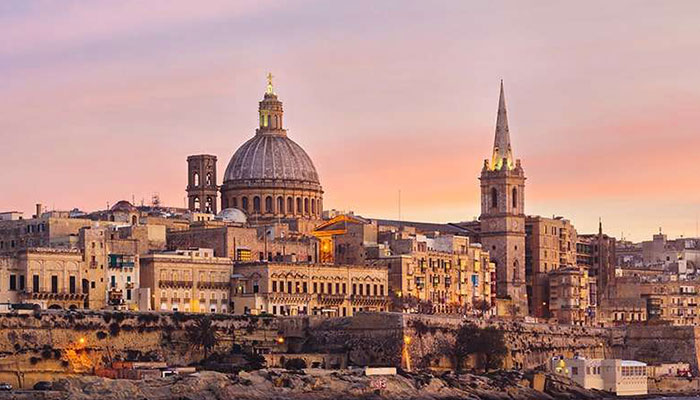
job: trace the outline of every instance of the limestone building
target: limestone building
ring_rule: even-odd
[[[558,269],[577,265],[576,253],[577,233],[570,221],[561,217],[548,218],[539,216],[528,216],[525,221],[526,227],[526,246],[525,255],[528,296],[530,315],[540,318],[549,318],[549,273]]]
[[[229,311],[229,295],[230,279],[233,264],[231,258],[215,257],[212,249],[193,249],[161,252],[142,256],[140,274],[141,288],[150,292],[150,309],[160,311],[205,312],[220,312],[224,313]]]
[[[561,324],[578,325],[585,325],[591,323],[591,315],[589,312],[589,286],[587,269],[574,266],[565,266],[549,272],[549,284],[548,315]]]
[[[491,160],[485,160],[480,178],[481,188],[480,240],[485,249],[489,251],[491,260],[496,266],[496,289],[498,298],[510,300],[522,315],[528,313],[525,266],[525,227],[524,198],[525,178],[523,169],[519,160],[514,160],[510,139],[503,85],[501,81],[500,95],[493,152]]]
[[[235,314],[260,313],[267,313],[275,315],[306,315],[351,316],[360,311],[388,311],[389,306],[387,269],[369,266],[347,265],[329,265],[310,263],[248,262],[250,263],[236,263],[231,283],[233,310]]]

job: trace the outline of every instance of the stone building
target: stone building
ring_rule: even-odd
[[[200,247],[212,248],[216,257],[227,257],[237,261],[267,260],[272,261],[295,261],[316,262],[317,254],[318,240],[314,238],[289,229],[287,224],[271,224],[249,227],[242,219],[239,223],[231,220],[194,221],[187,230],[168,231],[167,236],[168,248],[172,250]],[[235,212],[233,209],[225,209],[219,214]]]
[[[21,250],[13,255],[0,256],[0,302],[9,303],[30,303],[39,305],[42,309],[69,309],[84,308],[88,297],[87,278],[85,274],[85,264],[81,251],[74,249],[48,248],[31,248]]]
[[[540,318],[549,318],[549,282],[550,272],[558,269],[577,265],[576,254],[577,233],[570,221],[561,217],[548,218],[539,216],[528,216],[525,221],[526,242],[525,253],[525,269],[528,287],[528,296],[530,315]]]
[[[525,178],[523,169],[519,160],[514,160],[510,140],[503,86],[501,81],[501,87],[492,160],[485,160],[480,178],[481,186],[480,240],[485,249],[489,251],[491,260],[496,266],[496,281],[497,297],[509,300],[521,314],[527,314],[528,308],[525,267],[525,227],[524,198]]]
[[[609,296],[614,289],[615,277],[615,272],[617,264],[617,258],[616,254],[617,242],[615,238],[603,233],[602,227],[602,223],[599,223],[599,230],[597,234],[579,234],[576,245],[577,259],[577,264],[588,269],[590,280],[596,279],[595,293],[591,291],[591,306],[595,308],[604,296]]]
[[[587,269],[574,266],[566,266],[553,270],[549,272],[549,312],[551,317],[561,324],[583,325],[591,322],[591,315],[589,309],[589,286]]]
[[[309,263],[250,262],[240,262],[235,265],[231,283],[233,310],[235,314],[260,313],[267,313],[275,315],[307,315],[350,316],[360,311],[387,311],[390,304],[388,296],[388,277],[386,269],[369,266],[353,265],[332,265]]]
[[[310,232],[314,226],[320,223],[323,207],[323,193],[317,172],[310,157],[298,144],[288,137],[283,124],[283,107],[273,89],[269,75],[268,86],[263,98],[259,105],[259,124],[254,137],[243,144],[233,155],[225,171],[221,188],[222,209],[235,208],[243,210],[252,224],[278,222],[288,223],[293,229],[302,232]]]
[[[392,299],[392,310],[404,312],[464,313],[478,305],[484,310],[493,304],[495,293],[495,271],[488,254],[480,245],[471,243],[468,237],[444,232],[462,231],[457,228],[427,224],[379,220],[370,220],[356,216],[340,215],[317,227],[312,234],[320,239],[319,257],[326,262],[341,264],[363,264],[387,268],[389,276],[389,294]],[[419,234],[419,227],[425,229]]]
[[[141,289],[150,293],[150,309],[160,311],[202,312],[226,312],[230,310],[229,305],[230,279],[233,264],[231,258],[221,257],[215,257],[212,249],[199,248],[195,249],[160,252],[142,256],[140,274]]]

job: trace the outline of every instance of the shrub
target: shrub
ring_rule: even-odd
[[[121,329],[119,323],[115,322],[114,322],[109,325],[109,329],[110,335],[114,337],[118,336]]]
[[[307,368],[307,365],[305,360],[301,358],[291,358],[287,360],[286,360],[284,364],[284,367],[289,370],[299,370]]]

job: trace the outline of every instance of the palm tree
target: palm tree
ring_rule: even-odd
[[[188,332],[188,338],[192,344],[204,350],[204,358],[205,360],[208,356],[209,351],[215,347],[219,339],[216,331],[212,324],[212,320],[210,316],[204,316],[203,318],[197,319],[195,323]]]

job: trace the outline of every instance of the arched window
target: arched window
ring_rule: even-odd
[[[243,210],[247,212],[249,209],[248,198],[246,197],[242,197],[241,201]]]
[[[311,199],[311,212],[314,216],[316,212],[316,201],[315,199]]]
[[[133,215],[135,216],[132,216],[132,225],[136,225],[138,223],[138,219],[137,216]]]
[[[491,191],[491,207],[494,208],[498,207],[498,192],[496,188],[492,188]]]
[[[193,183],[195,187],[199,187],[200,183],[200,179],[198,171],[193,174]]]
[[[205,206],[205,212],[209,213],[213,212],[213,201],[211,197],[209,195],[206,199]]]
[[[296,199],[297,207],[297,213],[301,214],[302,212],[302,202],[301,198],[297,197]]]
[[[212,185],[212,175],[209,171],[206,175],[206,184],[209,185],[207,186]]]
[[[200,201],[199,197],[195,197],[194,200],[193,205],[194,211],[200,211]]]
[[[310,199],[306,198],[304,200],[304,213],[307,214],[309,213],[309,200]]]
[[[277,213],[279,214],[283,214],[284,212],[284,201],[282,197],[278,197],[277,200]]]
[[[267,196],[265,199],[265,212],[268,213],[272,213],[273,211],[273,201],[271,196]]]
[[[294,210],[292,197],[288,197],[287,200],[287,213],[293,214]]]
[[[517,208],[518,201],[517,192],[517,188],[514,187],[512,190],[512,206],[513,208]]]
[[[253,208],[254,212],[258,212],[258,214],[261,210],[261,201],[259,196],[255,196],[253,199]]]
[[[519,261],[516,259],[513,263],[514,270],[513,273],[513,278],[514,282],[518,282],[520,280]]]
[[[321,199],[317,199],[317,213],[318,215],[322,214],[322,206]]]
[[[237,208],[238,206],[238,199],[235,197],[234,196],[231,200],[231,207],[233,208]]]

